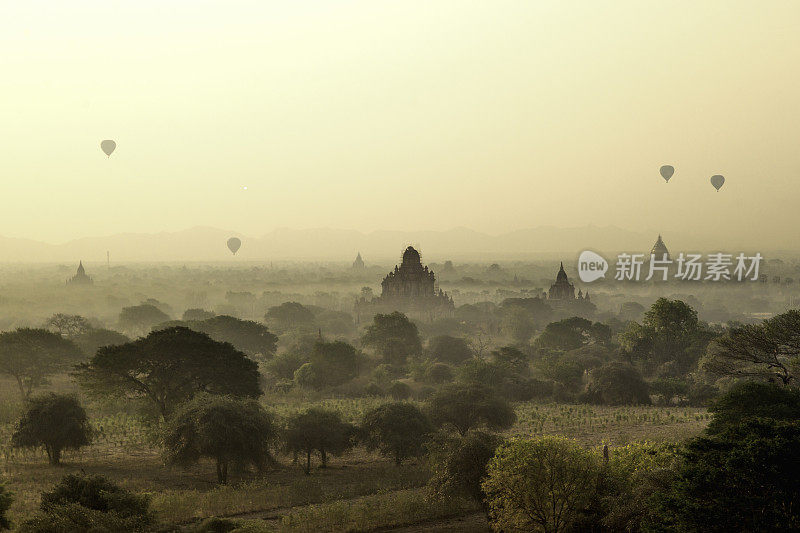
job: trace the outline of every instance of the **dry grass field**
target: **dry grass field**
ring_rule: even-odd
[[[361,531],[401,529],[405,531],[467,530],[486,526],[473,503],[462,501],[433,502],[423,488],[428,474],[422,461],[409,461],[398,468],[382,457],[359,448],[343,456],[332,458],[327,469],[315,468],[308,476],[286,456],[278,455],[279,466],[261,474],[237,472],[228,486],[216,485],[213,464],[203,463],[189,469],[165,466],[146,426],[134,414],[109,414],[120,406],[98,406],[86,400],[97,436],[93,444],[79,451],[65,453],[62,467],[49,467],[44,451],[12,449],[9,441],[20,405],[15,383],[0,381],[0,448],[3,477],[15,496],[10,518],[17,522],[37,509],[40,493],[69,472],[101,473],[131,490],[151,495],[153,507],[165,530],[186,529],[209,517],[236,517],[254,531]],[[606,444],[612,447],[638,441],[678,441],[701,432],[710,417],[703,408],[607,407],[580,405],[520,403],[517,407],[518,423],[506,433],[510,436],[558,434],[574,438],[588,447]],[[337,409],[348,419],[356,422],[365,410],[385,400],[374,398],[352,399],[309,399],[265,396],[262,401],[279,417],[315,404]],[[67,376],[55,378],[50,388],[64,392],[76,390]]]

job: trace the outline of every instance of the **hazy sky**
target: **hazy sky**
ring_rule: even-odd
[[[59,242],[76,237],[124,232],[156,232],[208,225],[259,235],[277,227],[420,230],[463,226],[494,233],[533,226],[614,225],[630,229],[734,233],[772,245],[797,239],[800,157],[800,1],[644,1],[349,1],[59,0],[0,1],[0,174],[3,184],[0,235]],[[114,138],[119,147],[109,160],[100,150],[99,141]],[[665,162],[676,166],[675,177],[666,185],[657,172]],[[718,194],[708,180],[718,172],[728,179]]]

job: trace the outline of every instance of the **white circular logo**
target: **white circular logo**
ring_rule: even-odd
[[[596,253],[588,250],[581,253],[578,260],[578,273],[582,282],[589,283],[604,277],[608,269],[608,263],[603,257]]]

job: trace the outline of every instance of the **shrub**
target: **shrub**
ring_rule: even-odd
[[[205,520],[190,530],[190,533],[229,533],[240,528],[242,522],[226,518],[212,517]]]
[[[76,533],[130,531],[143,531],[154,522],[154,516],[149,510],[149,497],[134,494],[118,486],[103,476],[79,475],[72,474],[65,476],[51,491],[42,493],[40,513],[20,525],[19,531],[29,533],[76,532]]]
[[[42,493],[41,502],[41,509],[45,511],[60,505],[76,504],[89,509],[104,512],[114,512],[124,517],[133,516],[144,516],[148,514],[149,502],[148,497],[136,495],[120,487],[103,476],[97,475],[71,474],[63,477],[61,481],[49,491]]]
[[[131,533],[149,531],[149,527],[141,518],[133,516],[125,517],[113,512],[103,512],[87,508],[77,504],[67,504],[53,507],[45,512],[39,512],[31,518],[23,522],[17,530],[20,533],[113,533],[122,532]]]
[[[22,417],[18,422],[12,438],[12,445],[16,447],[29,447],[44,446],[51,465],[59,465],[62,451],[66,449],[77,449],[90,443],[92,436],[92,431],[85,411],[74,396],[49,393],[31,399],[27,403],[27,408]]]

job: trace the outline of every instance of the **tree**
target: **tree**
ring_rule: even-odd
[[[220,484],[227,484],[229,464],[245,465],[251,464],[260,470],[273,461],[269,448],[277,434],[272,418],[255,400],[243,400],[227,396],[202,394],[178,407],[167,420],[163,435],[164,451],[167,462],[187,466],[197,463],[201,457],[208,457],[216,462],[217,479]]]
[[[160,417],[166,417],[180,403],[201,392],[255,398],[261,394],[257,364],[228,343],[216,342],[207,335],[182,327],[176,327],[152,332],[146,337],[118,346],[109,346],[99,349],[89,362],[79,366],[76,373],[80,383],[89,392],[99,396],[110,395],[144,400],[157,410]]]
[[[43,329],[21,328],[13,331],[0,333],[0,374],[5,374],[14,378],[18,385],[20,393],[23,399],[29,397],[33,389],[46,384],[49,376],[65,370],[78,361],[81,355],[80,351],[75,344],[59,335]]]
[[[506,366],[511,372],[519,374],[529,374],[529,369],[528,356],[518,348],[511,346],[504,346],[496,350],[492,350],[491,354],[493,361],[499,364]]]
[[[650,401],[648,386],[637,369],[628,363],[617,361],[612,361],[592,371],[590,377],[584,397],[587,402],[606,405],[638,405],[642,404],[649,405]]]
[[[517,419],[513,409],[509,403],[487,387],[477,384],[464,384],[458,383],[444,386],[432,395],[427,403],[426,410],[432,422],[438,427],[444,427],[453,428],[463,437],[472,429],[483,426],[496,430],[502,430],[511,427]]]
[[[503,441],[502,437],[482,432],[472,432],[463,438],[440,434],[428,444],[428,461],[432,474],[427,486],[435,496],[442,497],[462,496],[470,498],[479,503],[484,504],[484,495],[481,484],[487,473],[488,464]]]
[[[417,328],[403,313],[396,311],[390,314],[376,314],[372,324],[368,326],[361,340],[364,345],[371,346],[383,357],[386,363],[398,366],[404,364],[408,356],[419,355],[423,349]]]
[[[589,320],[579,317],[572,317],[548,324],[536,340],[536,345],[541,348],[566,351],[578,349],[588,344],[605,344],[610,340],[611,334],[610,328],[606,325],[598,322],[593,323]]]
[[[618,315],[619,319],[625,321],[638,321],[642,319],[646,309],[644,306],[637,302],[633,301],[630,301],[621,303]]]
[[[530,312],[523,308],[518,306],[511,306],[505,309],[503,320],[503,327],[515,343],[522,345],[527,345],[536,330],[536,326]]]
[[[12,446],[17,447],[44,447],[51,465],[59,465],[62,451],[66,449],[77,449],[90,443],[93,435],[86,412],[74,396],[49,393],[30,399],[27,403],[26,410],[17,424],[12,437]]]
[[[394,381],[390,386],[388,392],[391,397],[395,400],[406,400],[411,397],[412,393],[411,387],[407,383],[400,381]]]
[[[119,332],[107,329],[96,329],[92,328],[74,337],[72,340],[86,356],[90,357],[95,354],[100,347],[114,345],[120,345],[129,342],[131,339]]]
[[[344,422],[338,412],[319,408],[311,408],[289,418],[284,434],[285,449],[295,454],[302,453],[306,454],[305,474],[310,474],[311,456],[312,452],[319,451],[321,460],[321,468],[327,466],[327,454],[338,455],[353,447],[356,429],[352,424]]]
[[[433,429],[430,422],[420,409],[412,404],[404,402],[395,402],[382,405],[365,413],[361,427],[366,446],[370,450],[379,449],[383,455],[393,457],[396,465],[400,465],[407,458],[421,456],[424,452],[424,445]]]
[[[650,500],[654,494],[669,487],[673,480],[680,462],[679,451],[681,445],[669,443],[638,443],[614,447],[601,474],[597,504],[585,514],[583,524],[597,528],[598,523],[603,526],[602,531],[638,532],[643,530],[642,525],[653,520],[654,510]]]
[[[482,486],[485,493],[493,528],[506,531],[537,531],[549,533],[556,533],[569,530],[595,497],[600,468],[597,458],[574,442],[561,437],[547,436],[529,440],[516,439],[502,446],[489,464],[487,477]]]
[[[309,359],[320,376],[319,386],[336,386],[347,382],[358,376],[363,362],[363,356],[351,345],[342,341],[327,342],[320,340],[315,343]]]
[[[800,476],[800,424],[769,419],[756,419],[750,418],[735,426],[727,426],[717,434],[696,438],[686,446],[681,466],[675,479],[652,499],[650,504],[655,510],[653,523],[647,524],[650,531],[686,531],[719,532],[742,531],[800,531],[800,485],[797,481]]]
[[[552,314],[552,309],[543,298],[532,297],[530,298],[506,298],[500,305],[501,309],[509,309],[513,307],[517,307],[523,309],[529,313],[531,320],[536,323],[543,323],[549,320]]]
[[[79,315],[71,315],[58,313],[51,316],[44,325],[46,329],[63,337],[72,339],[90,330],[91,326],[87,319]]]
[[[726,393],[713,402],[709,409],[713,416],[706,431],[710,434],[716,434],[722,432],[726,428],[735,426],[743,420],[750,418],[767,418],[790,422],[800,422],[800,390],[793,388],[783,387],[775,384],[755,382],[743,382],[735,385]]]
[[[659,298],[646,313],[641,325],[634,322],[630,323],[627,329],[619,335],[619,340],[625,354],[631,363],[635,359],[640,359],[651,368],[667,363],[675,367],[673,374],[682,374],[689,371],[695,364],[704,351],[713,334],[700,326],[696,311],[683,301]]]
[[[201,321],[213,318],[217,315],[214,312],[205,310],[200,308],[192,308],[185,310],[182,316],[182,321]]]
[[[699,326],[697,313],[691,306],[680,300],[671,300],[662,297],[657,300],[645,314],[643,322],[645,327],[653,329],[656,333],[679,342],[684,337],[696,331]]]
[[[293,352],[285,352],[275,357],[268,362],[266,366],[270,373],[280,379],[290,380],[294,378],[295,373],[301,366],[309,361],[309,356]]]
[[[11,528],[11,524],[6,515],[13,501],[12,494],[6,488],[4,484],[0,483],[0,531]]]
[[[275,352],[278,338],[264,325],[254,321],[244,320],[224,315],[220,315],[201,321],[192,322],[187,326],[191,329],[205,333],[218,342],[228,342],[240,350],[250,355],[258,354],[271,357]]]
[[[136,334],[147,333],[153,326],[171,320],[168,315],[154,305],[145,303],[136,306],[124,307],[121,311],[119,317],[119,324],[123,329]]]
[[[285,302],[278,306],[270,307],[265,315],[265,319],[280,332],[292,329],[308,329],[314,324],[315,318],[313,312],[299,303],[295,302]]]
[[[467,342],[462,338],[453,337],[448,335],[441,335],[430,340],[429,347],[431,358],[436,361],[454,364],[459,364],[471,358],[473,353]]]
[[[319,384],[322,380],[322,377],[313,363],[309,362],[301,365],[294,373],[293,378],[297,385],[304,388],[318,388]]]
[[[747,325],[731,328],[726,335],[716,339],[709,345],[707,355],[703,363],[703,369],[718,375],[777,380],[786,385],[791,384],[796,379],[798,360],[800,356],[800,337],[797,332],[800,331],[800,311],[792,310],[767,320],[757,325]]]
[[[148,529],[155,521],[155,516],[149,509],[150,500],[148,496],[134,494],[120,487],[103,476],[80,474],[68,474],[51,490],[42,493],[39,514],[22,523],[18,531],[26,533],[39,533],[64,532],[86,533],[119,531],[142,532]]]

